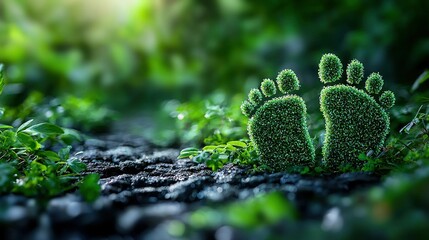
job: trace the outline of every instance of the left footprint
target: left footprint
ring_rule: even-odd
[[[269,79],[265,79],[261,84],[261,91],[258,89],[252,89],[249,93],[249,99],[243,102],[241,107],[243,114],[250,118],[248,125],[248,131],[250,138],[254,143],[258,153],[262,162],[276,171],[286,171],[289,167],[302,166],[308,166],[313,163],[315,156],[314,148],[309,135],[306,120],[306,107],[303,98],[289,93],[299,89],[300,85],[297,77],[292,70],[287,69],[280,72],[277,78],[277,84],[280,91],[285,96],[276,97],[277,88],[275,82]]]

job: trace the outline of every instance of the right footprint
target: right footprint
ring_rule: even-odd
[[[341,84],[323,87],[320,97],[320,105],[326,124],[326,130],[324,144],[322,151],[324,164],[333,170],[338,170],[344,167],[351,166],[359,168],[364,163],[358,159],[359,154],[371,152],[375,155],[380,153],[389,130],[390,121],[386,110],[394,105],[395,99],[393,92],[389,91],[385,91],[379,96],[379,104],[372,95],[378,95],[383,87],[383,78],[377,73],[372,73],[367,79],[365,85],[366,92],[350,85],[355,84],[359,84],[363,78],[364,72],[363,64],[356,60],[352,60],[347,67],[347,82],[349,85]],[[326,54],[322,56],[319,66],[319,78],[325,84],[332,83],[340,80],[343,70],[342,64],[339,58],[333,54]]]

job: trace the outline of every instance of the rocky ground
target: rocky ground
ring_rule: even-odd
[[[102,197],[92,204],[84,203],[77,193],[72,193],[50,200],[45,210],[40,210],[34,200],[14,195],[0,196],[0,218],[1,239],[157,239],[172,239],[166,230],[166,222],[176,219],[184,219],[192,211],[206,205],[218,205],[268,192],[277,191],[282,193],[297,206],[302,219],[322,219],[327,210],[332,207],[329,199],[339,195],[348,195],[353,191],[373,185],[380,181],[379,177],[366,173],[354,173],[314,177],[283,173],[251,173],[248,169],[232,165],[228,165],[218,172],[214,172],[202,165],[188,160],[177,160],[179,149],[157,149],[141,138],[113,135],[99,140],[91,139],[78,149],[83,151],[77,156],[89,165],[88,172],[96,172],[101,174]],[[193,236],[197,238],[216,238],[215,232],[205,232]]]

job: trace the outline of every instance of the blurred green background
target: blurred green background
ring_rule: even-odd
[[[89,118],[93,123],[86,127],[76,124],[85,130],[102,129],[111,109],[122,115],[145,110],[155,112],[165,106],[165,101],[171,99],[201,101],[215,93],[222,99],[231,99],[238,94],[238,101],[242,100],[249,89],[257,86],[263,78],[274,78],[281,69],[288,68],[295,70],[303,85],[303,95],[308,92],[314,100],[322,86],[317,77],[317,64],[322,54],[328,52],[335,53],[346,63],[355,57],[364,63],[366,75],[373,71],[381,72],[388,87],[409,86],[429,65],[429,20],[427,16],[429,1],[421,0],[384,1],[356,0],[327,1],[233,0],[126,0],[40,0],[34,1],[12,0],[1,0],[0,5],[0,62],[5,64],[8,83],[1,100],[8,106],[22,106],[10,114],[12,120],[38,111],[52,118],[57,113],[69,112],[70,119],[59,123],[67,125],[78,118]],[[400,88],[393,88],[397,94]]]
[[[121,131],[126,128],[143,135],[160,145],[192,146],[215,145],[246,138],[246,120],[238,109],[250,89],[258,86],[263,78],[274,78],[281,69],[290,68],[296,72],[302,84],[299,94],[306,100],[309,114],[308,126],[319,155],[324,133],[324,122],[319,110],[318,99],[322,85],[317,78],[317,66],[322,55],[329,52],[334,53],[346,64],[355,57],[364,64],[366,76],[375,71],[384,76],[386,88],[393,90],[397,97],[397,106],[391,110],[391,135],[387,146],[393,146],[390,152],[398,159],[426,165],[429,158],[427,126],[429,111],[429,16],[429,0],[333,0],[329,1],[307,0],[203,0],[0,0],[0,61],[4,66],[7,84],[0,98],[0,105],[7,108],[1,121],[18,126],[30,118],[80,130],[86,133],[101,133],[119,123],[123,126],[112,130]],[[409,210],[415,206],[427,209],[427,197],[422,189],[428,186],[426,166],[424,175],[416,174],[422,179],[407,176],[397,181],[404,184],[382,193],[380,199],[370,200],[366,204],[388,206],[392,216],[386,226],[420,227],[420,210]],[[259,218],[258,211],[266,209],[257,207],[254,213],[255,219]],[[360,223],[378,227],[364,218]],[[427,221],[422,221],[421,229],[426,230]],[[396,219],[408,220],[406,225]],[[424,127],[415,129],[418,124]]]

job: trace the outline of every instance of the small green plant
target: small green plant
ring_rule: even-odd
[[[323,154],[324,162],[331,170],[338,170],[348,166],[360,168],[364,163],[358,159],[359,154],[372,152],[375,156],[380,153],[384,144],[386,137],[389,132],[390,121],[386,111],[386,109],[393,106],[395,99],[394,95],[391,91],[387,91],[382,94],[380,98],[380,105],[370,94],[377,94],[381,91],[383,84],[383,80],[380,74],[376,73],[372,73],[366,81],[365,87],[368,93],[351,86],[343,85],[328,86],[323,89],[320,96],[320,100],[321,110],[324,116],[326,123],[326,134],[323,149]],[[327,54],[323,56],[319,65],[319,74],[320,80],[324,83],[330,83],[338,81],[342,74],[342,65],[340,59],[332,54]],[[359,83],[363,77],[363,65],[355,59],[348,65],[347,72],[347,82],[353,84]]]
[[[237,95],[229,98],[223,93],[215,93],[207,97],[205,101],[198,99],[182,103],[172,100],[164,104],[163,113],[155,117],[157,122],[154,127],[146,131],[146,136],[158,145],[166,146],[175,144],[180,145],[184,144],[193,146],[216,145],[224,144],[230,141],[241,139],[246,137],[246,130],[247,118],[242,115],[240,111],[240,105],[242,101],[242,95]],[[171,128],[166,128],[166,126],[171,126]]]
[[[86,165],[76,158],[70,156],[71,147],[67,146],[58,152],[50,151],[45,148],[45,144],[56,142],[61,143],[67,132],[63,129],[55,125],[48,123],[42,123],[30,126],[31,120],[16,128],[8,125],[0,125],[0,151],[1,155],[0,166],[0,171],[3,175],[0,179],[0,193],[7,193],[11,192],[39,198],[49,198],[73,189],[80,184],[81,176],[82,171],[86,170]]]
[[[313,145],[308,132],[306,121],[306,106],[302,98],[288,93],[299,89],[299,81],[295,73],[291,69],[287,69],[280,72],[277,77],[277,86],[281,93],[287,96],[275,97],[276,89],[274,81],[265,79],[261,84],[262,94],[257,88],[250,91],[248,101],[244,101],[241,107],[243,114],[250,118],[248,125],[248,133],[251,139],[254,143],[262,163],[275,171],[286,171],[292,167],[307,166],[312,165],[315,157],[315,153]]]
[[[28,96],[20,105],[8,109],[4,116],[3,120],[6,122],[24,122],[31,118],[35,119],[37,121],[47,122],[67,128],[73,128],[85,132],[102,132],[107,130],[115,117],[114,112],[105,107],[101,106],[92,99],[88,98],[80,98],[70,95],[63,96],[58,98],[46,98],[41,92],[31,92]]]
[[[243,165],[252,166],[255,168],[259,166],[259,158],[257,154],[253,144],[248,140],[243,140],[241,141],[230,141],[225,144],[217,145],[208,145],[201,149],[195,148],[186,148],[181,151],[178,157],[180,159],[189,158],[198,163],[204,163],[214,171],[218,170],[228,163],[233,163],[239,165]]]
[[[92,189],[92,192],[87,190],[81,192],[84,198],[92,201],[95,197],[88,197],[90,193],[93,196],[100,193],[97,181],[82,180],[82,173],[86,168],[85,164],[75,157],[70,156],[71,147],[66,145],[71,141],[79,138],[75,131],[65,129],[50,123],[41,123],[32,125],[33,120],[30,120],[17,127],[1,124],[0,127],[0,194],[11,193],[15,193],[44,200],[74,189],[80,185],[84,184],[86,189]],[[60,144],[66,146],[57,152],[51,151],[46,147],[53,144]],[[5,84],[0,71],[0,86]]]
[[[421,160],[429,159],[429,105],[422,105],[418,110],[413,119],[400,130],[400,134],[405,135],[402,139],[395,142],[397,146],[396,148],[399,155],[400,152],[405,152],[404,161],[407,162],[415,162]],[[425,163],[429,166],[429,161]]]

